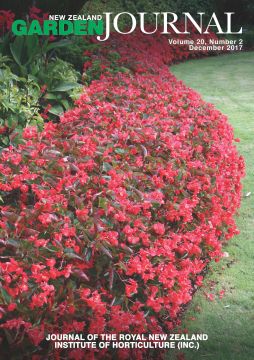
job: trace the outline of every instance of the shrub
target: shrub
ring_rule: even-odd
[[[85,36],[73,36],[69,38],[71,42],[69,46],[56,49],[56,53],[58,57],[65,61],[72,64],[76,70],[77,69],[81,74],[83,70],[83,65],[84,61],[89,59],[89,56],[86,55],[86,52],[91,53],[89,52],[94,52],[98,46],[98,45],[90,43],[86,38]]]
[[[4,79],[1,88],[3,91],[2,100],[2,104],[0,108],[0,125],[2,130],[3,138],[0,146],[13,145],[19,141],[19,136],[14,137],[15,141],[10,142],[10,136],[16,127],[18,131],[23,129],[28,124],[36,125],[40,128],[42,125],[42,120],[50,119],[58,122],[59,115],[73,106],[75,100],[80,94],[82,87],[80,83],[82,81],[80,72],[74,69],[72,64],[57,57],[56,54],[68,54],[68,51],[64,52],[63,48],[72,45],[72,41],[65,39],[56,40],[54,37],[40,36],[35,35],[31,36],[15,36],[9,31],[15,16],[11,11],[0,11],[1,36],[0,49],[0,58],[8,62],[9,67],[5,66],[4,61],[0,60],[1,70],[1,77]],[[35,19],[41,21],[47,17],[47,14],[43,14],[40,9],[33,7],[29,10],[28,20]],[[82,68],[82,61],[75,53],[72,58],[80,61],[80,65]],[[83,38],[78,44],[82,43],[86,44]],[[74,47],[78,47],[77,43]]]
[[[2,152],[0,165],[1,175],[1,243],[0,254],[2,261],[0,268],[2,285],[0,291],[2,324],[1,329],[3,349],[17,357],[34,354],[39,358],[56,358],[61,354],[44,341],[45,334],[52,333],[86,332],[91,333],[119,332],[134,333],[157,333],[171,331],[178,322],[184,305],[191,300],[194,288],[201,285],[204,270],[209,262],[220,257],[222,243],[237,233],[233,216],[240,203],[241,178],[244,171],[243,159],[239,156],[233,143],[233,131],[226,118],[210,104],[205,103],[196,92],[188,88],[168,71],[168,64],[191,56],[184,47],[176,49],[169,47],[164,37],[158,35],[147,38],[137,33],[124,39],[115,34],[109,47],[105,46],[97,56],[101,60],[115,47],[121,56],[119,65],[132,69],[125,73],[112,73],[105,67],[100,79],[93,81],[76,103],[76,108],[64,114],[59,124],[48,122],[41,133],[34,127],[27,127],[23,132],[24,142],[17,149],[10,147]],[[129,350],[101,350],[96,354],[97,358],[143,358],[143,351],[135,349],[135,355]],[[76,359],[91,356],[92,350],[62,350],[61,355]],[[147,350],[146,358],[155,356],[151,350]]]
[[[0,56],[0,132],[1,136],[0,143],[0,147],[17,144],[20,140],[20,135],[22,132],[24,127],[28,125],[36,125],[39,127],[43,127],[43,120],[39,113],[40,105],[39,107],[39,102],[42,95],[38,84],[33,79],[29,77],[27,79],[15,75],[6,64],[10,59]]]
[[[244,51],[252,51],[254,48],[254,28],[248,27],[248,29],[244,29],[242,34],[241,37]],[[227,35],[227,39],[232,40],[238,41],[239,37],[239,35]]]
[[[69,63],[58,58],[54,58],[54,59],[40,69],[37,79],[40,84],[44,84],[45,89],[45,93],[43,98],[41,102],[46,107],[48,106],[49,115],[56,115],[52,118],[55,120],[59,118],[57,117],[66,110],[70,109],[73,105],[75,100],[80,94],[82,90],[82,85],[80,84],[81,78],[81,74],[73,68],[72,64]]]

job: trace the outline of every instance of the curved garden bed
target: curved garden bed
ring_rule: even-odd
[[[47,333],[67,333],[72,331],[90,333],[123,332],[130,333],[169,332],[178,324],[181,308],[192,299],[193,290],[202,284],[202,272],[211,259],[220,259],[222,243],[237,233],[233,216],[240,203],[241,179],[244,173],[244,164],[235,147],[233,131],[224,115],[201,99],[199,95],[174,77],[168,69],[168,64],[193,56],[185,48],[171,49],[164,38],[159,36],[148,38],[137,35],[124,38],[113,37],[111,44],[90,55],[92,60],[83,65],[87,72],[100,74],[82,94],[73,110],[65,113],[58,124],[48,122],[40,133],[35,127],[27,127],[23,134],[24,142],[16,148],[10,147],[1,153],[0,191],[3,202],[1,209],[1,270],[2,285],[0,292],[2,300],[1,315],[2,346],[15,354],[35,354],[39,356],[60,356],[44,340]],[[91,351],[70,350],[68,358],[80,358],[91,355]],[[131,350],[118,350],[117,357],[123,359],[132,358]],[[101,350],[95,354],[97,358],[112,358],[112,353]],[[135,359],[141,359],[144,353],[135,349]]]

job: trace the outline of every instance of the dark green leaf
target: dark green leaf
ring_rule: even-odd
[[[58,96],[52,93],[47,93],[44,97],[45,99],[50,100],[57,100],[58,98]]]
[[[26,39],[26,44],[25,44],[27,48],[26,50],[27,52],[27,60],[25,64],[26,65],[32,62],[35,58],[40,52],[39,40],[37,35],[32,35],[34,36],[27,36]]]
[[[103,171],[107,172],[112,169],[112,167],[109,163],[105,162],[104,162],[102,167]]]
[[[66,110],[68,110],[71,106],[69,102],[67,101],[69,100],[64,99],[60,101],[62,102],[61,103],[65,109]]]
[[[23,65],[25,57],[25,37],[23,36],[18,36],[14,41],[14,42],[10,44],[10,49],[13,57],[17,64],[21,66]]]
[[[17,248],[18,246],[19,248],[19,242],[15,240],[11,239],[8,239],[6,243],[8,245],[10,245]]]
[[[60,105],[54,105],[56,106],[52,106],[49,111],[51,113],[58,116],[62,113],[64,112],[64,110],[62,106]]]
[[[115,151],[115,153],[120,154],[124,154],[126,151],[125,150],[120,148],[116,148]]]
[[[76,259],[81,260],[83,261],[84,259],[78,255],[74,253],[72,249],[68,248],[67,247],[64,251],[66,259],[67,258],[72,259]]]
[[[105,211],[107,207],[107,199],[102,197],[99,197],[99,206],[98,204],[99,207],[104,209]]]
[[[46,50],[47,52],[53,49],[54,49],[67,46],[72,44],[72,41],[65,39],[55,42],[50,43],[46,48]]]
[[[0,287],[0,291],[2,295],[2,297],[5,303],[8,304],[10,303],[11,299],[11,297],[4,288]]]
[[[73,89],[77,87],[81,87],[82,86],[78,83],[72,82],[61,82],[53,89],[50,90],[53,92],[65,92]]]

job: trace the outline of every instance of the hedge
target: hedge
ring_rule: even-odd
[[[201,99],[200,95],[176,79],[167,68],[170,63],[202,54],[188,52],[186,47],[170,47],[165,37],[157,35],[147,37],[137,32],[130,36],[113,35],[110,43],[91,55],[91,61],[83,66],[89,72],[97,60],[101,76],[84,90],[74,109],[65,113],[58,124],[48,122],[40,133],[35,127],[24,128],[23,143],[16,148],[10,147],[2,152],[0,163],[1,216],[0,265],[1,286],[0,291],[1,341],[3,353],[19,359],[29,356],[34,360],[48,358],[56,359],[66,356],[70,359],[107,359],[115,357],[122,359],[139,359],[153,357],[152,350],[66,350],[56,350],[44,339],[47,334],[76,332],[93,333],[150,333],[171,332],[180,322],[180,315],[184,307],[192,298],[193,293],[201,284],[206,267],[212,259],[219,260],[223,243],[237,233],[233,216],[240,204],[241,188],[240,180],[244,174],[244,163],[234,144],[233,130],[223,114]],[[116,50],[118,55],[116,62],[121,72],[112,71],[109,60]]]

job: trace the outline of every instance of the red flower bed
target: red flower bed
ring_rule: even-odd
[[[64,114],[59,124],[47,123],[43,132],[28,127],[24,132],[24,142],[18,149],[10,147],[1,153],[0,182],[1,197],[4,203],[1,207],[0,273],[2,285],[0,291],[2,324],[0,324],[3,348],[30,354],[54,354],[49,344],[43,340],[48,333],[84,332],[89,333],[150,333],[169,332],[178,322],[178,316],[183,306],[191,300],[194,288],[202,284],[202,272],[209,262],[220,257],[222,242],[237,233],[233,216],[240,203],[241,180],[244,170],[244,164],[233,143],[233,132],[225,117],[211,105],[204,102],[197,93],[185,86],[170,73],[166,64],[191,56],[185,49],[172,50],[163,37],[143,37],[137,35],[113,38],[109,48],[105,47],[102,51],[105,55],[115,47],[121,55],[120,63],[133,71],[113,74],[106,70],[99,80],[93,81],[78,101],[75,109]],[[70,350],[67,358],[92,358],[92,350]],[[113,351],[99,350],[95,358],[111,358]],[[132,358],[128,350],[118,350],[118,359]],[[135,350],[135,359],[142,359],[142,350]]]

